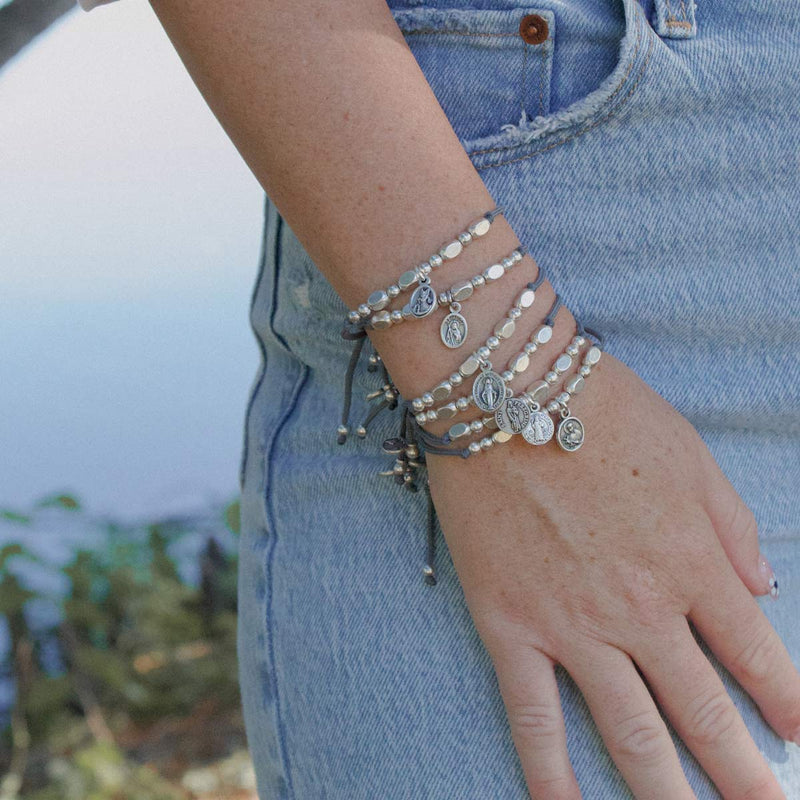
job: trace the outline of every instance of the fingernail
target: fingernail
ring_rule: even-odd
[[[762,575],[768,581],[770,597],[775,600],[779,597],[779,588],[778,581],[772,568],[764,556],[760,553],[759,558],[759,568]]]

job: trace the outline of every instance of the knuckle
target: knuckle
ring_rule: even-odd
[[[720,741],[735,724],[737,720],[738,712],[730,699],[724,690],[715,689],[710,693],[705,694],[696,699],[691,709],[687,725],[688,731],[687,736],[694,744],[705,746],[712,745]]]
[[[760,684],[767,680],[773,672],[776,661],[780,655],[780,642],[772,628],[759,626],[755,633],[749,637],[746,645],[733,659],[732,668],[738,678],[752,684]]]
[[[529,703],[511,703],[507,710],[510,724],[515,731],[524,737],[527,742],[536,741],[538,747],[550,748],[558,744],[561,737],[561,720],[552,707],[543,704]]]
[[[757,521],[752,510],[740,498],[734,503],[734,507],[731,520],[728,526],[728,531],[735,542],[744,544],[744,543],[758,538],[758,530]]]
[[[626,758],[650,764],[659,762],[666,757],[665,739],[660,722],[651,711],[643,711],[628,717],[618,722],[615,734],[615,749],[618,754]]]

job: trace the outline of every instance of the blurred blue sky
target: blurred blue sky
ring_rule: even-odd
[[[255,277],[261,236],[262,190],[203,101],[145,0],[123,0],[86,13],[76,7],[0,71],[0,490],[0,506],[25,507],[32,499],[56,491],[74,491],[91,510],[127,518],[192,510],[235,495],[246,396],[258,366],[258,352],[246,317]]]

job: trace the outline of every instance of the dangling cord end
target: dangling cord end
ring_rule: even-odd
[[[435,525],[436,517],[435,510],[427,478],[424,482],[427,495],[428,505],[427,548],[426,562],[423,568],[423,572],[426,584],[431,585],[436,585],[437,581],[434,565],[435,555]]]
[[[341,422],[337,429],[337,443],[342,446],[346,441],[349,430],[347,424],[350,412],[354,372],[366,339],[365,335],[360,338],[355,339],[353,348],[345,376],[343,407]]]

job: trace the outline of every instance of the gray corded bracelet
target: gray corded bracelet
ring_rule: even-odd
[[[425,453],[471,457],[520,435],[532,446],[545,444],[553,437],[565,452],[574,452],[584,443],[584,424],[572,415],[567,402],[580,391],[602,353],[604,337],[576,318],[576,334],[546,373],[517,396],[508,384],[529,367],[529,357],[551,338],[554,321],[563,301],[557,293],[550,309],[520,353],[510,359],[506,369],[496,373],[489,358],[502,339],[510,337],[523,311],[533,305],[536,290],[546,278],[540,266],[536,280],[527,284],[506,317],[498,323],[484,345],[471,354],[457,371],[417,398],[402,401],[377,351],[369,355],[368,372],[382,371],[382,386],[365,397],[369,402],[381,398],[355,432],[365,439],[368,425],[384,409],[401,407],[399,434],[383,441],[383,451],[396,457],[393,467],[378,474],[391,477],[410,491],[418,492],[420,479],[427,494],[427,542],[423,576],[430,586],[437,583],[434,567],[436,515],[427,478],[418,474],[425,465]],[[485,283],[501,279],[528,250],[521,243],[513,252],[471,279],[461,281],[437,295],[430,282],[431,270],[458,256],[471,241],[488,233],[495,217],[504,211],[498,205],[419,265],[401,275],[396,283],[371,293],[367,301],[348,313],[341,335],[354,345],[345,375],[343,410],[337,433],[338,444],[346,443],[354,374],[366,341],[368,328],[381,329],[407,320],[426,319],[438,306],[451,306],[440,327],[441,343],[450,348],[462,346],[468,326],[461,312],[461,303]],[[425,422],[454,416],[472,405],[491,416],[454,424],[442,437],[424,430]],[[470,394],[434,409],[435,402],[447,399],[453,389],[477,372]],[[556,397],[548,398],[550,388],[579,358],[580,350],[588,341],[589,347],[575,373],[566,377]],[[409,301],[402,309],[387,310],[388,303],[416,284]],[[457,445],[458,438],[488,433],[464,446]],[[560,420],[557,430],[549,414],[559,414]]]

